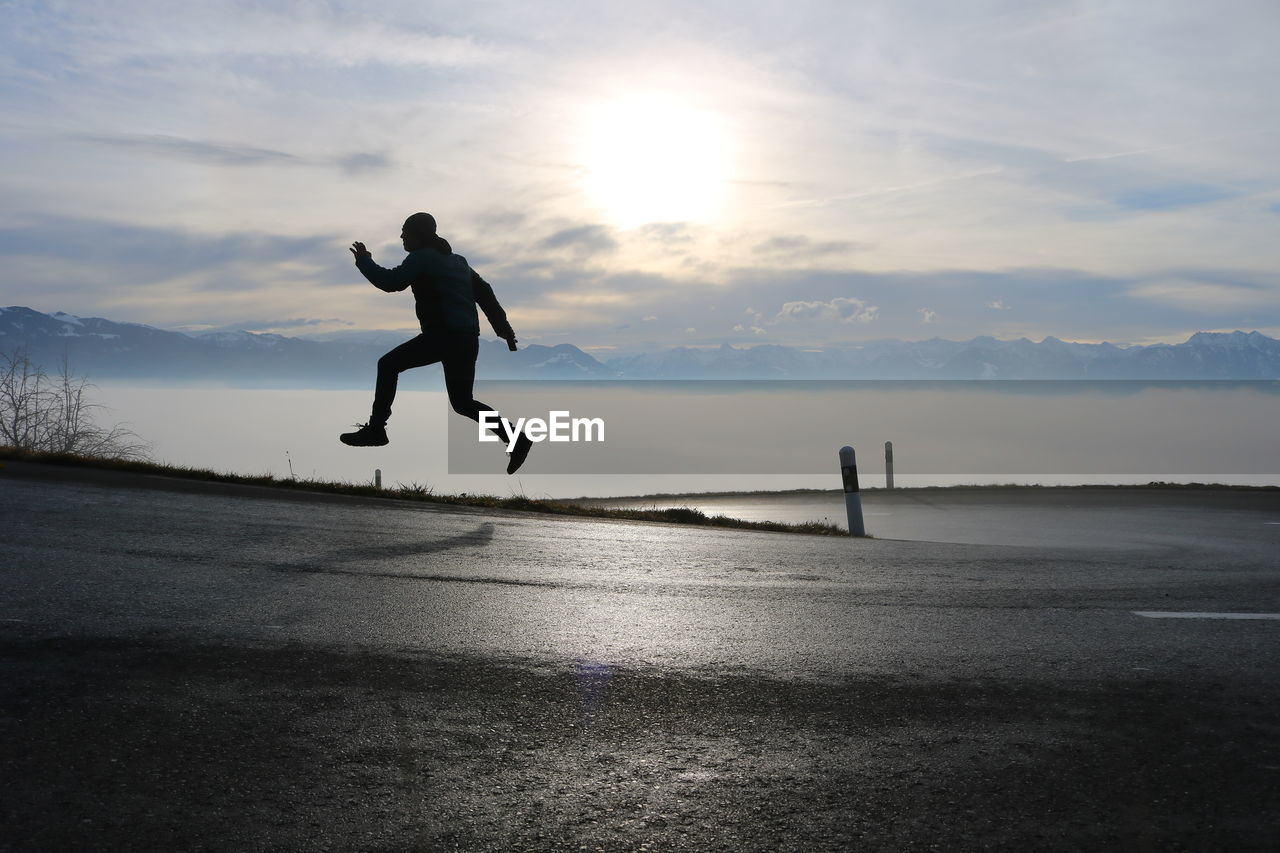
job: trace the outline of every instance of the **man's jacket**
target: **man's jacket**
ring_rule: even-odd
[[[399,266],[389,269],[380,266],[368,255],[361,255],[356,260],[357,269],[376,287],[387,292],[396,292],[411,288],[415,298],[415,309],[423,333],[443,332],[479,334],[480,330],[476,308],[479,303],[496,335],[505,339],[514,338],[514,333],[490,285],[471,269],[463,256],[443,253],[430,247],[411,251]]]

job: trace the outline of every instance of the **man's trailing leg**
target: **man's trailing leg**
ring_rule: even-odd
[[[475,364],[478,343],[475,337],[457,345],[456,351],[445,356],[442,361],[447,392],[454,411],[471,420],[479,422],[481,412],[491,412],[496,416],[488,420],[496,425],[488,429],[502,441],[503,445],[511,448],[507,473],[512,474],[523,464],[532,445],[530,439],[522,433],[515,437],[514,444],[506,421],[501,418],[493,407],[474,399],[473,391]]]
[[[532,442],[525,433],[521,432],[518,436],[510,454],[507,470],[508,475],[513,474],[522,466],[532,446]]]

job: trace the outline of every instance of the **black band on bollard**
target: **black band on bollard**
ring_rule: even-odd
[[[856,465],[852,466],[842,466],[843,491],[846,493],[860,492]]]

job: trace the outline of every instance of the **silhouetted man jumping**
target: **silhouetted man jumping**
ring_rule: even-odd
[[[469,267],[464,257],[454,254],[448,242],[437,234],[436,220],[428,213],[415,213],[404,222],[400,239],[408,257],[398,266],[389,270],[375,263],[363,243],[355,241],[350,249],[360,272],[376,287],[386,292],[397,292],[411,287],[416,301],[416,312],[422,333],[379,358],[376,385],[370,420],[356,431],[340,435],[341,442],[353,446],[381,446],[390,443],[385,430],[397,388],[398,375],[406,370],[441,361],[448,395],[453,410],[479,423],[481,412],[496,410],[472,398],[480,330],[476,308],[479,303],[495,333],[507,341],[510,350],[516,350],[516,337],[490,285]],[[507,473],[512,474],[523,464],[533,442],[521,432],[513,446],[506,422],[494,417],[497,426],[490,429],[511,449]]]

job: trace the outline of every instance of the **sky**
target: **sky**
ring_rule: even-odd
[[[887,338],[964,340],[979,335],[1136,343],[1184,341],[1193,331],[1245,329],[1280,337],[1280,110],[1275,109],[1280,8],[1274,1],[964,2],[605,2],[192,2],[57,2],[0,1],[0,256],[0,303],[188,330],[234,328],[294,335],[414,327],[410,294],[381,294],[361,279],[345,247],[362,240],[387,267],[400,262],[400,223],[420,209],[494,287],[523,343],[572,343],[599,357],[670,347],[771,344],[819,348]]]

